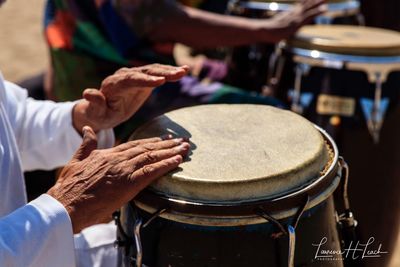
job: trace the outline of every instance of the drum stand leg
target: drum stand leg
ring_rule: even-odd
[[[303,214],[307,207],[309,202],[309,196],[307,196],[303,204],[298,210],[295,216],[293,221],[286,226],[286,227],[283,225],[277,220],[271,216],[265,211],[261,208],[257,211],[257,214],[268,221],[274,224],[279,228],[281,232],[273,236],[278,237],[282,235],[287,235],[288,237],[289,242],[288,253],[288,267],[294,267],[295,246],[296,244],[296,235],[295,231]]]

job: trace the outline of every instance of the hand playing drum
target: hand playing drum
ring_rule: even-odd
[[[77,233],[84,228],[109,218],[111,214],[125,203],[132,199],[144,188],[150,184],[158,177],[174,169],[182,162],[182,158],[189,151],[189,144],[181,138],[173,139],[169,136],[164,140],[160,138],[153,138],[131,142],[106,150],[97,150],[97,144],[96,135],[90,127],[85,127],[84,132],[84,141],[69,164],[65,166],[55,186],[47,192],[64,205],[71,218],[74,232]]]
[[[325,4],[326,0],[304,0],[300,3],[295,5],[288,11],[280,13],[274,16],[268,20],[260,20],[261,30],[260,37],[264,36],[265,39],[263,41],[267,43],[274,43],[290,37],[295,34],[298,30],[302,26],[310,23],[318,16],[328,11],[328,9]]]

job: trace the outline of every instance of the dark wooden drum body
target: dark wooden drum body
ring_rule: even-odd
[[[384,266],[389,260],[398,236],[400,217],[400,199],[397,194],[400,187],[400,143],[398,139],[400,135],[400,33],[382,30],[383,29],[332,26],[328,27],[318,26],[310,26],[300,31],[298,37],[283,49],[285,63],[276,95],[280,99],[293,109],[323,128],[334,138],[342,154],[351,167],[350,199],[359,223],[359,237],[361,243],[366,243],[369,238],[374,237],[376,245],[382,244],[382,249],[390,253],[377,258],[365,259],[361,262],[367,266]]]
[[[333,195],[347,171],[343,160],[339,159],[337,148],[332,140],[326,133],[295,113],[261,105],[209,105],[177,110],[160,116],[137,130],[131,139],[138,139],[156,135],[171,134],[190,137],[192,151],[179,170],[163,177],[139,195],[121,210],[119,227],[120,263],[124,266],[213,266],[344,266],[340,256],[328,261],[323,259],[318,251],[318,244],[324,243],[320,249],[340,251],[341,247]]]
[[[213,266],[239,266],[243,267],[252,266],[287,266],[287,256],[288,241],[284,236],[277,238],[273,237],[279,230],[271,223],[253,225],[230,227],[200,226],[181,223],[157,217],[148,227],[142,229],[141,233],[143,254],[143,263],[147,266],[188,266],[192,267],[203,266],[215,267]],[[336,250],[340,250],[340,242],[338,238],[336,221],[334,217],[335,211],[332,196],[322,204],[304,214],[297,229],[295,262],[297,266],[344,266],[341,260],[326,261],[315,258],[317,246],[325,236],[329,239],[322,247]],[[128,235],[133,236],[134,223],[137,211],[144,220],[148,220],[151,215],[128,204],[122,211],[122,222],[125,226]],[[128,253],[128,255],[120,259],[122,266],[132,266],[130,257],[136,257],[136,247],[131,247],[129,251],[121,251],[121,253]],[[282,220],[283,225],[291,220]]]
[[[248,46],[244,46],[232,49],[228,57],[229,67],[228,76],[226,82],[235,86],[249,90],[256,91],[262,91],[264,86],[275,82],[271,81],[275,66],[275,60],[271,56],[275,50],[275,45],[259,44],[255,44]],[[250,18],[269,18],[280,12],[287,11],[291,9],[297,1],[292,0],[266,1],[236,1],[230,1],[228,8],[228,14]],[[316,19],[316,24],[334,24],[363,25],[363,19],[359,11],[360,5],[358,1],[350,0],[328,1],[328,12]]]

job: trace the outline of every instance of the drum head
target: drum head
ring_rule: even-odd
[[[393,31],[375,28],[354,26],[326,25],[314,25],[312,26],[306,26],[301,29],[293,40],[289,41],[289,46],[293,48],[300,48],[310,50],[316,50],[321,52],[365,56],[400,56],[400,33]]]
[[[322,135],[312,124],[302,117],[291,112],[267,106],[255,105],[206,105],[176,110],[156,118],[140,128],[133,135],[130,140],[159,136],[169,133],[178,136],[191,138],[191,153],[178,170],[163,177],[150,186],[150,190],[177,199],[208,203],[214,203],[242,201],[251,201],[284,195],[303,187],[319,177],[329,161],[329,151]]]

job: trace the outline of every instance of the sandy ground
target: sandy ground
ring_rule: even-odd
[[[0,9],[0,68],[4,76],[8,80],[13,81],[17,81],[21,79],[38,73],[44,70],[47,63],[47,52],[42,31],[42,15],[44,8],[44,0],[8,0]]]
[[[22,79],[39,73],[43,71],[47,63],[47,52],[42,33],[42,14],[44,7],[44,0],[10,0],[0,8],[0,68],[4,76],[11,81],[17,81]],[[390,267],[400,267],[400,236],[399,234],[398,250],[389,253],[395,256]]]

